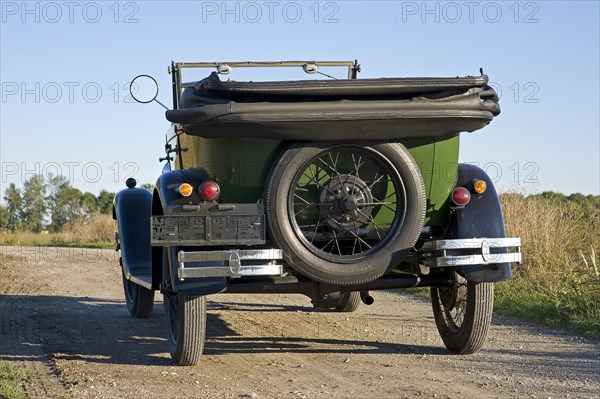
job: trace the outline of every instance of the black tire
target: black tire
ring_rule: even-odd
[[[168,259],[165,252],[165,256],[163,256],[163,272],[164,280],[163,285],[167,288],[163,296],[166,327],[166,337],[170,355],[177,364],[183,366],[189,366],[198,364],[202,355],[204,349],[206,328],[206,299],[204,296],[200,297],[190,297],[170,291],[171,284],[170,269],[168,263]]]
[[[336,285],[362,284],[381,277],[390,267],[399,264],[406,250],[414,245],[422,229],[425,215],[425,194],[423,181],[415,161],[405,147],[398,143],[348,144],[316,143],[295,143],[284,152],[275,165],[269,177],[265,194],[265,204],[270,236],[283,251],[287,263],[301,273],[319,282]]]
[[[441,337],[445,345],[449,350],[462,354],[470,354],[479,351],[484,343],[492,320],[494,287],[493,283],[476,283],[466,280],[453,271],[455,277],[453,283],[441,288],[431,287],[431,296],[434,318]]]
[[[154,302],[154,290],[150,290],[126,279],[124,272],[122,272],[123,285],[125,298],[128,310],[131,315],[136,318],[148,318],[152,313]]]
[[[361,302],[362,302],[360,292],[351,292],[343,294],[342,295],[338,304],[335,308],[336,311],[343,312],[353,312],[357,310],[360,306]]]

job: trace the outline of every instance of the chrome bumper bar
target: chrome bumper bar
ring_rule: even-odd
[[[210,251],[178,252],[178,278],[183,281],[185,278],[212,277],[232,277],[255,276],[281,276],[283,273],[283,266],[276,263],[283,258],[282,249],[266,249],[262,250],[238,250]],[[186,263],[193,264],[187,267]]]
[[[502,263],[521,263],[521,241],[519,236],[514,238],[484,238],[462,239],[439,240],[426,242],[419,251],[419,257],[425,266],[432,267],[442,267],[484,265]]]

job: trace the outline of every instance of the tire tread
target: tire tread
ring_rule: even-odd
[[[462,324],[458,332],[454,332],[447,326],[442,314],[444,312],[439,298],[438,289],[433,287],[431,289],[431,297],[434,316],[437,328],[444,343],[448,350],[461,354],[470,354],[478,352],[484,345],[491,323],[493,311],[493,307],[494,287],[493,283],[481,283],[467,282],[467,307]]]
[[[198,364],[204,349],[205,337],[206,313],[206,301],[205,297],[189,297],[181,295],[180,300],[180,320],[178,339],[173,356],[177,363],[182,366],[189,366]]]
[[[338,304],[335,309],[336,311],[343,312],[353,312],[357,310],[362,302],[360,292],[349,292],[351,293],[346,293],[342,295]]]

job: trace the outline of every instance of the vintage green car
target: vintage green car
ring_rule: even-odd
[[[180,365],[197,364],[203,351],[206,327],[206,296],[215,293],[298,293],[311,297],[314,307],[346,311],[356,310],[360,303],[373,304],[369,291],[429,286],[437,327],[448,350],[470,354],[482,348],[492,316],[493,283],[511,278],[510,262],[521,262],[520,238],[506,238],[499,198],[489,177],[478,167],[458,163],[459,134],[482,128],[500,113],[498,98],[485,75],[456,78],[402,78],[356,79],[360,68],[357,62],[301,62],[231,62],[171,63],[173,106],[165,115],[172,124],[166,147],[165,165],[153,191],[135,187],[133,178],[115,198],[113,216],[118,221],[117,248],[120,252],[125,295],[129,312],[135,317],[149,317],[156,289],[163,293],[168,345],[173,359]],[[293,68],[323,77],[319,68],[348,68],[348,78],[255,82],[222,80],[233,68]],[[202,68],[215,69],[206,79],[185,83],[182,75]]]

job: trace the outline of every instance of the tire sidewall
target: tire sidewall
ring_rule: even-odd
[[[163,293],[163,302],[167,340],[169,351],[173,357],[177,351],[177,343],[180,333],[179,328],[175,338],[173,340],[172,321],[175,315],[172,315],[173,311],[180,313],[180,306],[177,306],[177,309],[172,309],[170,301],[172,300],[170,297],[178,294],[166,291],[168,292]],[[166,288],[170,285],[171,279],[171,275],[170,258],[169,253],[170,249],[165,248],[163,251],[163,265],[162,269],[163,273],[163,284]]]

